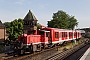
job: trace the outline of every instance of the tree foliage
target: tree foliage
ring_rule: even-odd
[[[41,27],[39,23],[37,23],[37,29],[41,29]]]
[[[49,20],[47,26],[48,24],[48,27],[58,28],[65,29],[74,29],[74,27],[78,25],[78,23],[74,16],[71,16],[65,12],[61,10],[57,11],[59,12],[53,13],[53,17],[51,18],[53,18],[50,22]]]
[[[5,22],[4,24],[6,28],[6,31],[9,35],[9,39],[12,40],[17,40],[18,36],[23,33],[23,19],[19,19],[21,18],[17,19],[16,19],[10,22]]]

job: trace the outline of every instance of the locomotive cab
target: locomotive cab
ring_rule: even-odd
[[[27,40],[26,42],[27,36],[27,34],[23,34],[18,37],[18,42],[20,42],[24,44],[26,44]]]
[[[40,30],[39,33],[41,35],[41,39],[42,45],[43,46],[46,48],[50,45],[52,44],[51,35],[50,36],[50,31],[44,30]]]
[[[40,30],[39,33],[41,36],[41,42],[43,42],[45,44],[50,44],[50,31],[42,30]]]

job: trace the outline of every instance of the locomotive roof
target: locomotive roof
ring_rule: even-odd
[[[24,20],[37,20],[35,16],[34,15],[30,9],[28,13],[25,17]]]
[[[41,30],[39,31],[49,32],[51,32],[46,30]]]

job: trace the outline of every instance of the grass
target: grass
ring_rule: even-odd
[[[76,45],[74,42],[71,42],[67,44],[66,45],[59,48],[58,47],[58,51],[61,51],[65,49],[68,49],[72,48],[77,45],[83,42],[80,41],[76,41]]]

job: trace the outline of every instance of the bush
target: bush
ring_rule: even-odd
[[[2,45],[0,45],[0,53],[3,53],[3,50],[4,46]]]

